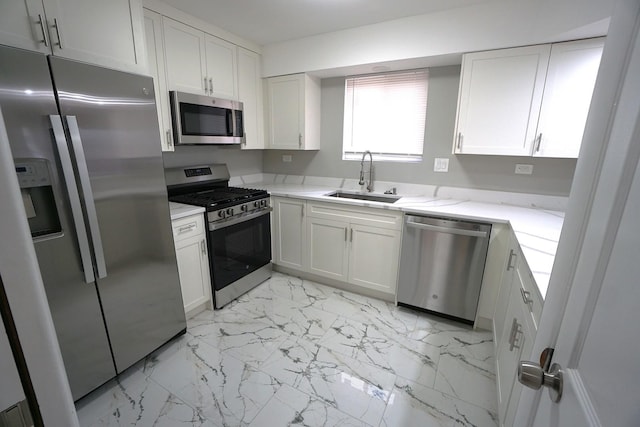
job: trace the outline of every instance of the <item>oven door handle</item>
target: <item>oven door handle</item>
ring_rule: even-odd
[[[257,212],[244,215],[240,217],[230,219],[224,222],[212,223],[209,224],[209,231],[215,231],[221,229],[247,221],[269,214],[272,210],[272,208],[268,207]]]

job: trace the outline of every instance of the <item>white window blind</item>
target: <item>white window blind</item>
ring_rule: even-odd
[[[343,159],[360,159],[364,151],[368,150],[372,152],[377,160],[391,160],[418,161],[422,159],[427,102],[428,69],[346,78],[343,141]]]

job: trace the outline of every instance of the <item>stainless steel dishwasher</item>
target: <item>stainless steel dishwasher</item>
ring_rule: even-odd
[[[399,305],[417,308],[436,313],[468,323],[474,324],[485,264],[491,228],[490,224],[411,214],[406,214],[404,222],[397,297]]]

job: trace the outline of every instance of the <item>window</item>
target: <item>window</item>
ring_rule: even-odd
[[[422,160],[427,102],[428,70],[424,69],[392,73],[346,78],[343,141],[343,160],[360,160],[366,150],[372,151],[375,160],[410,161],[418,161]]]

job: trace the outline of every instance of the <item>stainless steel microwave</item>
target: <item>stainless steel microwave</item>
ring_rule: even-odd
[[[170,99],[174,137],[174,141],[178,145],[211,144],[239,144],[244,143],[243,106],[241,102],[174,91],[170,91]]]

